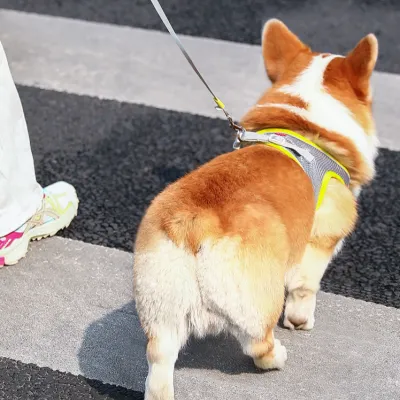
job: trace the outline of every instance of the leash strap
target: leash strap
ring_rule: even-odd
[[[158,0],[151,0],[152,4],[159,15],[162,21],[180,49],[183,54],[197,75],[203,83],[213,97],[213,99],[217,106],[216,109],[218,110],[222,110],[227,118],[231,127],[238,132],[244,131],[243,127],[242,127],[234,122],[233,119],[225,109],[225,105],[213,92],[197,68],[189,55],[185,49],[182,43],[175,32],[162,8]]]

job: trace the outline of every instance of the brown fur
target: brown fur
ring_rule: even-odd
[[[152,231],[155,224],[173,240],[176,245],[185,245],[195,254],[206,239],[218,239],[222,237],[233,237],[240,235],[242,246],[251,246],[257,248],[260,241],[267,240],[259,232],[270,232],[276,224],[283,224],[289,242],[290,249],[285,249],[289,259],[298,261],[311,230],[314,211],[313,194],[311,183],[300,167],[291,160],[274,149],[259,145],[220,156],[168,187],[154,202],[149,210],[149,223]],[[277,247],[281,247],[278,242],[273,244]]]

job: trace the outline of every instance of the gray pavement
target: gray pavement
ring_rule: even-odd
[[[53,238],[34,244],[26,259],[15,267],[0,270],[0,311],[2,318],[0,352],[3,356],[55,370],[65,371],[132,389],[142,392],[147,368],[145,357],[145,340],[139,325],[131,295],[132,254],[121,251],[60,238]],[[250,359],[243,355],[234,339],[212,338],[202,341],[193,341],[182,353],[177,364],[176,379],[177,399],[225,399],[228,393],[230,399],[288,399],[375,399],[396,400],[400,395],[400,310],[324,293],[319,293],[316,328],[311,332],[294,332],[278,329],[276,335],[288,349],[288,361],[285,371],[260,373],[255,370]]]

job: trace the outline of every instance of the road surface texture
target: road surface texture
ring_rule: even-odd
[[[76,186],[81,203],[79,215],[68,229],[55,238],[32,244],[28,257],[16,266],[0,269],[0,399],[142,399],[146,373],[145,344],[132,299],[132,244],[139,221],[150,200],[166,185],[214,156],[231,150],[232,133],[170,37],[165,32],[149,0],[126,0],[46,1],[0,0],[0,35],[25,110],[38,179],[43,186],[61,178]],[[241,115],[268,84],[262,64],[259,43],[263,20],[277,16],[317,50],[344,53],[351,49],[365,33],[374,32],[380,41],[380,57],[374,78],[375,100],[374,110],[381,141],[377,179],[361,195],[359,225],[342,252],[326,273],[318,300],[316,328],[311,332],[292,332],[278,328],[277,335],[287,347],[289,359],[284,372],[259,373],[232,339],[214,338],[193,342],[181,353],[176,372],[177,399],[257,399],[394,400],[400,398],[400,201],[400,137],[398,133],[398,105],[400,101],[400,23],[400,6],[394,1],[313,1],[268,1],[236,2],[225,0],[206,0],[199,2],[164,0],[165,11],[207,80],[237,118]]]

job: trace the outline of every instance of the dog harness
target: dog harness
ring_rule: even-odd
[[[238,135],[233,148],[240,148],[240,142],[258,142],[277,149],[300,165],[310,179],[313,187],[316,209],[318,209],[322,203],[328,184],[331,179],[337,179],[348,187],[350,183],[350,176],[346,168],[337,161],[318,146],[303,136],[290,130],[282,129],[267,129],[256,132],[243,131]]]

